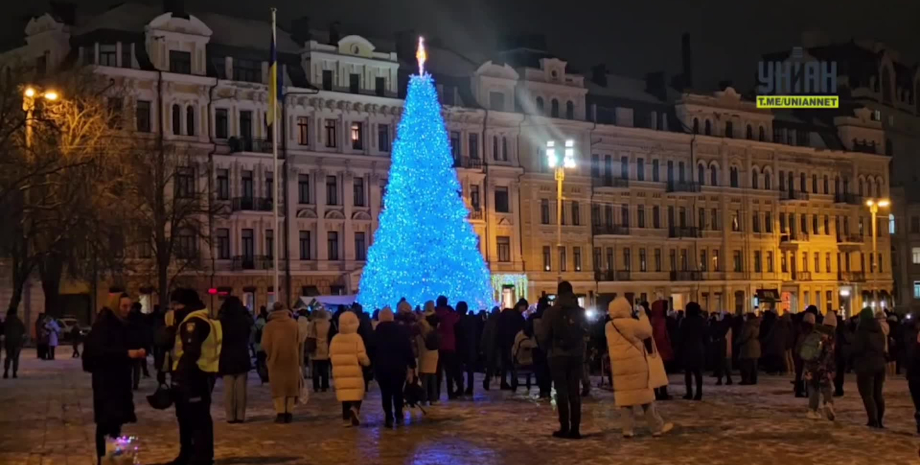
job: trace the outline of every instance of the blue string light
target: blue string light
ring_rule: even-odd
[[[411,76],[403,113],[392,153],[392,160],[383,208],[361,279],[357,301],[367,308],[381,308],[388,305],[395,309],[399,300],[404,296],[413,307],[444,294],[453,305],[460,300],[466,301],[472,309],[487,309],[493,301],[490,274],[479,248],[477,235],[466,219],[469,213],[460,195],[461,187],[453,167],[451,150],[432,76],[427,74]]]

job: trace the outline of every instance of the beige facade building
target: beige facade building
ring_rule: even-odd
[[[800,312],[806,305],[853,310],[870,300],[863,292],[873,289],[892,291],[891,247],[886,218],[878,236],[878,255],[872,254],[871,225],[862,198],[888,196],[890,157],[859,150],[868,139],[882,144],[882,129],[869,110],[856,108],[822,126],[760,109],[730,88],[711,94],[679,92],[653,76],[644,80],[620,77],[595,68],[590,77],[572,73],[565,60],[522,46],[488,58],[463,59],[446,49],[430,49],[428,69],[435,75],[460,182],[483,253],[493,273],[496,300],[504,304],[554,293],[558,279],[570,280],[587,305],[605,305],[615,294],[644,299],[669,298],[677,309],[694,300],[710,311],[742,312],[761,304]],[[408,73],[414,72],[414,40],[376,41],[331,30],[319,35],[297,20],[291,32],[278,31],[278,48],[284,82],[282,154],[283,176],[273,174],[270,137],[263,123],[268,106],[268,24],[207,13],[190,15],[129,3],[80,20],[50,13],[32,20],[26,30],[28,45],[9,53],[47,67],[73,62],[93,66],[98,74],[125,83],[133,92],[120,104],[131,113],[136,137],[163,137],[167,143],[196,151],[201,162],[188,170],[188,181],[212,186],[212,198],[227,204],[232,214],[211,224],[212,246],[198,245],[204,266],[179,280],[194,286],[239,295],[253,308],[273,302],[272,269],[274,241],[282,241],[282,282],[292,295],[354,294],[376,229]],[[573,148],[577,166],[565,171],[561,240],[557,237],[556,182],[545,153],[548,146]],[[136,274],[111,284],[146,293],[152,282]],[[280,224],[271,223],[276,182],[283,186]]]

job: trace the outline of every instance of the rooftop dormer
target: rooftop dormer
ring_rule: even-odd
[[[331,38],[330,43],[322,43],[316,40],[307,41],[302,58],[310,82],[321,90],[390,97],[396,97],[398,88],[397,75],[399,65],[396,52],[379,52],[371,42],[359,35],[349,35],[338,39],[336,34],[330,34]]]
[[[181,13],[167,12],[156,17],[145,26],[145,36],[147,52],[154,67],[159,70],[182,74],[205,75],[207,67],[206,47],[212,34],[211,29],[195,16]]]
[[[518,74],[509,64],[499,64],[492,61],[487,61],[476,70],[472,79],[472,89],[479,106],[495,111],[514,111],[514,90],[519,78]]]

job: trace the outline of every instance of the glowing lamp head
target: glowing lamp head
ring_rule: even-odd
[[[557,166],[558,162],[556,155],[555,142],[551,140],[546,142],[546,152],[547,162],[549,167],[554,168]]]
[[[594,309],[589,309],[587,310],[586,311],[586,315],[587,319],[592,320],[596,319],[597,313]]]
[[[574,140],[569,139],[565,141],[564,164],[564,168],[575,168],[576,164],[575,165],[574,144]]]
[[[36,92],[34,88],[29,87],[25,89],[24,94],[25,96],[29,98],[33,98],[35,96]]]
[[[57,100],[59,96],[58,96],[57,92],[53,91],[48,91],[43,94],[43,96],[46,100],[53,101]]]
[[[890,201],[887,199],[883,199],[878,201],[878,206],[884,208],[889,206],[890,205]]]

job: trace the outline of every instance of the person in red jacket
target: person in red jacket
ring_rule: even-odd
[[[456,333],[456,327],[460,320],[460,315],[448,305],[447,297],[442,295],[437,298],[435,312],[439,319],[440,323],[437,330],[441,338],[438,362],[437,389],[439,394],[443,375],[448,380],[446,385],[448,398],[452,400],[464,394],[463,378],[457,354]]]
[[[670,366],[674,358],[673,350],[667,328],[667,312],[668,302],[665,300],[657,300],[651,304],[651,314],[650,321],[653,332],[653,336],[658,352],[666,366]],[[670,400],[671,396],[667,393],[667,386],[655,388],[656,400]]]

